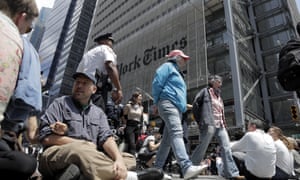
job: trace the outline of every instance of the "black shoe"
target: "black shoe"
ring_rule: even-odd
[[[70,164],[63,172],[62,174],[58,176],[57,180],[78,180],[80,176],[80,171],[78,167],[79,166],[77,166],[74,164]]]
[[[150,168],[146,169],[137,173],[138,179],[139,180],[162,180],[164,176],[164,172],[162,170],[155,168]]]

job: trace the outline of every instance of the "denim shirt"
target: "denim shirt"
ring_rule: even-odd
[[[39,56],[38,54],[28,39],[22,36],[24,49],[23,57],[20,69],[16,87],[13,97],[15,99],[21,99],[27,104],[31,106],[37,111],[41,111],[42,107],[42,97],[41,86],[40,63]]]
[[[113,133],[110,129],[106,116],[102,109],[91,103],[87,106],[83,107],[70,96],[64,96],[54,100],[40,120],[40,125],[39,130],[40,140],[42,140],[48,135],[52,134],[50,127],[50,125],[58,121],[65,123],[68,127],[68,131],[65,135],[73,138],[85,140],[90,141],[96,144],[98,148],[102,148],[102,146],[107,139],[109,137],[113,135]]]

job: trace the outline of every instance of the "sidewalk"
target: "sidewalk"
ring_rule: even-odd
[[[210,175],[200,175],[197,177],[192,179],[195,180],[226,180],[226,179],[220,176],[212,175],[208,176]],[[170,174],[168,175],[172,176],[172,180],[181,180],[184,178],[180,178],[178,174]]]

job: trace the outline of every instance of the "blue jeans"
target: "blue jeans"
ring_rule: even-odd
[[[189,157],[186,150],[183,138],[183,130],[181,122],[182,114],[178,109],[177,107],[172,104],[169,100],[162,100],[158,102],[158,108],[159,114],[163,121],[164,121],[165,125],[160,146],[156,156],[156,160],[154,166],[155,167],[162,169],[168,156],[171,147],[172,149],[177,161],[181,168],[182,173],[185,174],[187,170],[192,164],[192,163],[189,159]]]
[[[223,161],[224,167],[223,165],[224,171],[224,176],[227,178],[236,177],[234,176],[239,176],[239,171],[233,159],[231,150],[230,145],[230,140],[227,132],[225,128],[215,128],[214,126],[208,125],[202,125],[200,128],[200,135],[199,137],[200,143],[195,149],[191,157],[193,164],[199,164],[204,157],[207,149],[214,135],[216,135],[218,143],[220,144],[221,148],[221,157]]]

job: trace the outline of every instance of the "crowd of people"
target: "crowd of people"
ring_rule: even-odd
[[[232,142],[227,131],[223,101],[221,97],[222,76],[212,75],[207,78],[208,86],[200,90],[195,98],[200,108],[199,113],[201,118],[195,120],[199,127],[199,145],[189,154],[186,147],[187,135],[185,118],[187,110],[193,108],[187,102],[187,89],[185,81],[184,69],[191,58],[181,50],[177,49],[171,50],[166,56],[166,61],[156,69],[152,83],[153,102],[162,121],[162,127],[154,127],[147,124],[147,131],[143,133],[144,121],[143,93],[138,91],[133,91],[131,99],[122,105],[123,94],[117,67],[117,56],[113,49],[114,40],[111,33],[104,34],[95,38],[96,46],[83,55],[82,59],[73,75],[74,81],[71,94],[56,98],[41,114],[42,106],[42,100],[39,57],[37,52],[26,38],[20,35],[31,31],[31,24],[38,15],[38,10],[34,0],[0,0],[0,59],[1,63],[0,80],[0,109],[1,127],[0,150],[0,175],[13,180],[27,180],[35,178],[50,179],[69,180],[73,179],[104,180],[134,180],[173,179],[163,171],[172,155],[179,168],[180,175],[185,179],[191,179],[208,170],[209,174],[220,175],[227,179],[272,179],[277,180],[296,179],[300,173],[300,163],[299,146],[295,139],[285,136],[279,127],[273,126],[266,128],[262,121],[255,119],[248,122],[248,131],[240,138]],[[25,131],[26,140],[33,144],[41,144],[43,148],[38,159],[24,152],[18,137],[23,137]],[[220,148],[214,153],[206,156],[208,147],[213,137],[217,139]],[[137,161],[143,161],[144,168],[137,172]],[[141,134],[146,134],[139,146]],[[123,143],[127,145],[120,150],[119,145]]]

